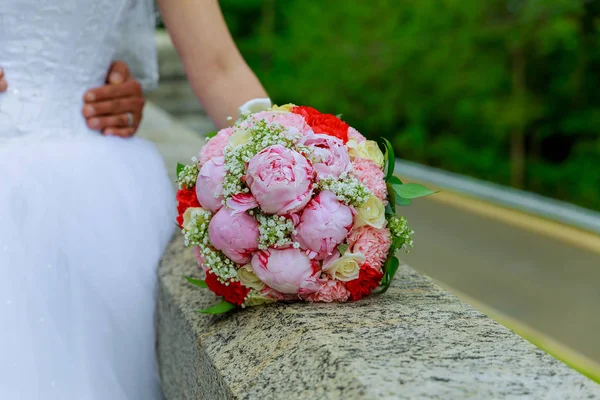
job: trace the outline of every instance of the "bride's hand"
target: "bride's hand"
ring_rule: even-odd
[[[0,66],[0,93],[5,92],[7,89],[8,85],[6,80],[5,79],[4,75],[4,71]]]
[[[121,61],[115,61],[109,71],[106,85],[87,91],[84,96],[83,114],[86,119],[89,128],[100,131],[106,135],[129,137],[134,136],[142,117],[142,113],[145,101],[141,86],[130,73],[127,64]]]

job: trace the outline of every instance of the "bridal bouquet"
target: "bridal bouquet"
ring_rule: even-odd
[[[394,155],[390,143],[384,139],[385,156],[376,142],[367,139],[336,116],[322,113],[313,108],[289,104],[242,116],[234,125],[213,135],[190,165],[178,165],[178,222],[184,235],[185,245],[194,247],[199,265],[205,273],[205,280],[187,278],[190,283],[210,290],[224,299],[220,303],[200,312],[217,314],[239,307],[253,306],[278,301],[339,302],[359,300],[379,288],[379,294],[387,290],[400,264],[394,252],[413,246],[412,233],[404,217],[396,215],[395,205],[410,205],[411,199],[434,193],[425,187],[412,183],[404,184],[394,174]]]

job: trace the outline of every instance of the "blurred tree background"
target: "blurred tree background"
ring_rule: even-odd
[[[573,202],[596,210],[600,210],[600,0],[358,0],[220,0],[221,6],[230,29],[241,51],[276,103],[309,104],[325,112],[344,115],[345,120],[368,137],[385,136],[391,140],[399,157]]]

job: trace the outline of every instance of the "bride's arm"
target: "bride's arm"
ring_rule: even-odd
[[[192,88],[216,126],[220,129],[231,124],[227,120],[228,116],[236,117],[238,108],[248,100],[268,97],[264,88],[241,56],[232,38],[224,20],[217,0],[158,0],[162,17],[185,67]]]

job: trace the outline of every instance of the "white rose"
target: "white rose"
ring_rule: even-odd
[[[340,257],[334,256],[330,257],[324,261],[323,271],[335,279],[342,281],[350,281],[358,278],[360,270],[360,266],[365,263],[366,259],[362,253],[351,253],[347,252]]]
[[[272,106],[271,100],[268,98],[256,98],[248,101],[241,106],[238,111],[240,116],[243,115],[248,115],[254,113],[256,113],[267,110]]]
[[[246,144],[249,140],[250,138],[250,132],[244,129],[240,129],[236,131],[228,138],[228,142],[231,147],[234,148],[240,145]]]
[[[203,221],[198,221],[200,217],[202,219],[205,217],[202,217],[204,209],[200,207],[190,207],[184,212],[183,217],[183,228],[187,231],[191,230],[197,223]]]
[[[384,168],[385,160],[384,156],[376,142],[369,140],[360,143],[356,143],[356,140],[350,139],[346,145],[349,149],[349,155],[353,158],[363,158],[371,160],[377,164],[380,168]]]
[[[385,208],[381,200],[372,194],[361,208],[357,209],[357,214],[355,218],[354,227],[356,228],[361,226],[368,225],[381,230],[385,225]]]
[[[346,145],[349,150],[349,154],[352,155],[350,156],[354,158],[357,156],[352,154],[354,152],[355,154],[358,144],[357,140],[354,138],[349,138],[346,144]]]
[[[273,105],[269,110],[269,111],[282,112],[282,113],[291,112],[294,107],[297,105],[290,103],[279,106],[275,105]]]
[[[257,306],[265,304],[267,304],[275,302],[275,300],[266,297],[260,293],[254,292],[251,291],[246,298],[244,302],[244,305],[249,307],[250,306]]]
[[[248,264],[243,267],[237,270],[238,277],[241,283],[246,287],[260,291],[265,287],[265,284],[257,277],[252,268],[251,264]]]

